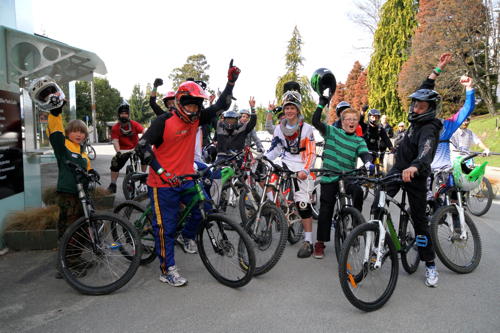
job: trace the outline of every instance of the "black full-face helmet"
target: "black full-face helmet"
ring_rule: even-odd
[[[340,119],[341,117],[341,113],[346,109],[351,107],[351,106],[348,102],[342,101],[337,105],[336,110],[337,117]]]
[[[381,117],[381,112],[377,109],[370,109],[368,112],[368,119],[372,125],[376,125],[379,121]],[[370,118],[370,116],[378,116],[377,120],[376,121],[372,121]]]
[[[224,118],[223,122],[223,126],[226,130],[231,131],[235,130],[238,126],[238,121],[239,113],[235,111],[229,110],[223,113]]]
[[[333,96],[336,90],[336,80],[334,75],[329,69],[325,68],[318,68],[313,74],[311,78],[311,85],[314,91],[318,93],[319,96],[323,96],[324,91],[329,88],[329,101]]]
[[[429,89],[421,89],[407,97],[412,99],[412,100],[408,116],[408,121],[411,123],[419,123],[421,122],[435,119],[439,114],[441,110],[441,99],[440,95],[436,91]],[[424,112],[420,114],[413,112],[415,104],[419,101],[423,101],[428,103],[429,105],[428,109]]]

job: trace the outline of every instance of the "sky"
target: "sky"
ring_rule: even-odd
[[[339,81],[345,81],[356,60],[364,66],[368,65],[369,53],[356,48],[371,46],[370,36],[352,23],[346,13],[354,8],[350,0],[309,1],[195,1],[123,1],[89,0],[84,2],[71,0],[55,0],[47,1],[33,0],[34,33],[44,32],[51,38],[78,48],[94,52],[105,62],[108,72],[107,77],[112,87],[117,88],[125,99],[129,99],[134,85],[138,83],[144,91],[147,84],[161,77],[165,84],[158,90],[163,93],[172,88],[172,82],[167,78],[173,69],[182,67],[190,55],[204,54],[209,65],[210,88],[223,90],[227,81],[227,72],[230,60],[242,70],[233,92],[239,108],[248,107],[249,96],[254,96],[258,105],[266,106],[276,98],[274,94],[278,77],[285,74],[285,55],[288,42],[292,37],[293,30],[296,25],[303,39],[302,55],[305,59],[304,66],[299,69],[299,73],[310,78],[315,70],[322,67],[330,69]]]

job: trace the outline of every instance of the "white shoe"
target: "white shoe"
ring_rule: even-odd
[[[185,252],[191,254],[196,254],[197,252],[197,246],[195,240],[191,239],[185,239],[181,233],[177,239],[177,241],[181,243]]]
[[[426,267],[426,278],[425,282],[426,286],[431,287],[437,287],[438,285],[438,274],[437,270],[435,266],[430,266],[432,267]]]
[[[175,264],[174,266],[168,267],[167,274],[161,274],[159,280],[162,282],[167,283],[173,286],[177,287],[181,286],[186,285],[188,281],[185,278],[181,277]]]

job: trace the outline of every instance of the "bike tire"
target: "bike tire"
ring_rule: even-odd
[[[88,156],[90,160],[95,160],[96,156],[96,152],[94,148],[89,144],[86,147],[87,156]]]
[[[364,223],[352,231],[346,241],[340,256],[338,266],[340,283],[345,296],[353,306],[361,310],[368,312],[374,311],[382,307],[391,297],[396,287],[398,276],[398,256],[396,248],[391,238],[389,233],[386,232],[384,248],[386,252],[384,257],[382,266],[378,269],[372,268],[375,261],[376,255],[375,251],[380,233],[378,225],[373,223]],[[369,246],[370,250],[370,257],[365,264],[364,259],[365,246]],[[373,240],[370,244],[366,244],[368,233],[373,233]]]
[[[341,214],[341,221],[335,221],[335,225],[334,240],[336,257],[338,262],[342,249],[343,245],[345,241],[348,237],[351,232],[359,225],[366,222],[364,218],[360,212],[356,209],[352,207],[343,207]]]
[[[147,193],[142,193],[134,197],[133,201],[137,202],[144,206],[145,207],[149,207],[147,206],[151,205],[149,194],[149,193],[145,192]]]
[[[116,291],[129,282],[136,272],[140,263],[141,253],[141,247],[137,230],[127,221],[112,213],[98,213],[91,216],[90,223],[96,226],[90,229],[87,220],[83,217],[74,222],[62,237],[59,247],[58,262],[63,277],[70,286],[81,293],[92,295],[104,295]],[[119,233],[118,243],[112,233],[116,228]],[[97,253],[93,251],[92,240],[97,241]],[[120,254],[123,248],[129,257]],[[86,271],[84,275],[81,270]]]
[[[314,182],[314,187],[312,192],[311,193],[311,203],[313,218],[317,220],[319,216],[320,204],[321,189],[321,185],[319,180],[318,180]]]
[[[147,207],[135,201],[128,200],[121,203],[114,208],[113,212],[127,220],[137,229],[142,247],[142,254],[140,262],[141,265],[145,265],[149,264],[155,260],[157,256],[155,245],[155,239],[152,226],[153,222],[153,213],[150,211],[145,215]]]
[[[240,225],[232,221],[228,216],[218,213],[208,215],[206,219],[199,224],[196,240],[197,245],[200,256],[203,263],[212,276],[221,283],[229,287],[238,288],[248,284],[254,275],[256,263],[255,253],[253,249],[252,241],[248,235]],[[211,235],[214,237],[212,244]],[[243,245],[239,245],[241,239]]]
[[[131,177],[137,173],[131,172],[124,177],[122,185],[122,189],[126,200],[132,200],[138,195],[143,193],[147,193],[147,188],[145,184],[141,184],[141,182],[139,181],[133,181],[132,182]]]
[[[493,197],[494,193],[490,181],[485,177],[483,177],[481,184],[475,189],[466,193],[465,197],[466,199],[467,207],[470,213],[476,216],[481,216],[487,213],[492,205]]]
[[[243,188],[239,197],[239,207],[240,217],[243,224],[243,226],[247,224],[251,216],[255,214],[256,212],[255,208],[252,205],[247,195],[247,191],[243,186]],[[260,204],[261,198],[260,196],[255,189],[250,189],[255,200],[258,206]]]
[[[442,263],[449,269],[457,273],[462,274],[470,273],[479,265],[482,254],[482,248],[480,235],[473,221],[468,214],[464,212],[466,232],[468,236],[468,240],[461,240],[460,235],[450,229],[449,223],[458,218],[458,211],[455,205],[449,205],[440,208],[431,219],[431,236],[435,251]]]
[[[407,220],[401,221],[402,225],[401,227],[401,231],[404,236],[404,240],[401,240],[401,262],[404,269],[408,274],[413,274],[418,268],[420,261],[417,244],[416,243],[416,236],[413,219],[409,215]]]
[[[252,240],[252,243],[256,258],[256,266],[254,276],[262,275],[270,271],[277,263],[281,257],[285,248],[288,237],[288,224],[284,213],[277,207],[273,204],[265,204],[261,211],[260,219],[257,221],[257,214],[254,214],[244,228]],[[241,238],[238,246],[244,246],[244,242]]]

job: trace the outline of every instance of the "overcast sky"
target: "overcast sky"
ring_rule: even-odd
[[[171,89],[172,82],[167,78],[173,69],[184,65],[188,56],[201,53],[205,55],[209,65],[210,87],[215,90],[224,88],[227,78],[227,70],[231,58],[242,72],[234,90],[239,108],[247,107],[249,96],[255,96],[257,103],[265,106],[273,99],[277,78],[285,73],[285,51],[296,24],[303,39],[302,55],[306,60],[299,73],[310,77],[317,68],[324,67],[331,69],[338,81],[345,81],[356,60],[366,67],[369,61],[369,53],[355,50],[354,46],[370,46],[369,36],[347,19],[347,12],[353,8],[350,0],[316,1],[210,1],[123,1],[89,0],[85,1],[55,0],[49,1],[33,0],[34,31],[40,34],[42,26],[50,38],[96,53],[106,64],[110,84],[119,90],[124,98],[129,99],[134,84],[139,83],[143,89],[157,77],[163,78],[165,84],[159,91],[164,92]]]

